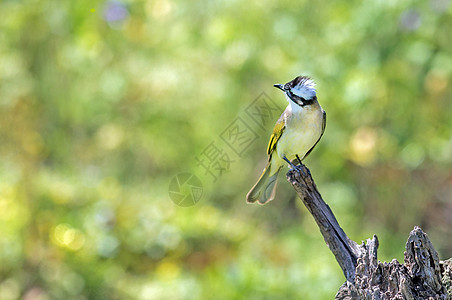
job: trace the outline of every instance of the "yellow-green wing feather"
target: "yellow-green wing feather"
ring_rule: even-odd
[[[283,113],[276,123],[268,145],[267,152],[269,156],[269,160],[265,169],[255,185],[250,190],[246,197],[248,203],[253,203],[259,200],[258,204],[264,204],[273,199],[275,195],[276,184],[279,171],[282,167],[280,165],[277,170],[272,170],[271,157],[276,148],[277,143],[283,133],[285,128],[284,113]]]
[[[285,130],[285,126],[284,113],[283,113],[278,120],[274,128],[268,144],[267,153],[269,155],[269,159],[270,159],[273,152],[276,148],[277,143],[280,138]]]

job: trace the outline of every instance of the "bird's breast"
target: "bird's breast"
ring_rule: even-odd
[[[323,112],[320,107],[312,109],[305,109],[293,113],[287,117],[285,131],[278,142],[277,149],[278,155],[282,158],[284,154],[289,160],[295,159],[295,155],[299,155],[301,159],[312,147],[317,141],[322,134]]]

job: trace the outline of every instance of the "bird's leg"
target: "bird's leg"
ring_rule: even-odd
[[[302,162],[298,155],[296,153],[296,157],[300,165],[302,165]]]
[[[301,170],[303,176],[306,177],[307,175],[303,167],[303,165],[299,156],[297,154],[296,157],[297,159],[300,164],[298,167],[297,165],[298,169],[296,170],[300,171]]]
[[[296,167],[290,160],[289,161],[285,155],[283,155],[283,159],[287,162],[288,162],[290,166],[294,169],[296,169]]]

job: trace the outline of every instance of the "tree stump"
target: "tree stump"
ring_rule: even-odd
[[[308,168],[302,164],[288,172],[286,176],[307,208],[314,218],[329,248],[333,253],[345,276],[346,281],[339,289],[336,295],[336,299],[345,300],[360,300],[407,299],[412,300],[425,299],[452,300],[452,259],[445,261],[440,261],[437,253],[427,235],[417,226],[411,231],[406,244],[406,250],[404,254],[404,265],[394,259],[389,263],[383,263],[377,260],[378,239],[376,235],[359,245],[348,237],[339,225],[332,211],[324,201],[319,193]]]

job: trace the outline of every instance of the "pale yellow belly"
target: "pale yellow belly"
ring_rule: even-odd
[[[323,115],[321,111],[317,112],[312,112],[306,113],[298,118],[292,118],[289,124],[286,124],[286,129],[277,144],[277,148],[276,149],[279,157],[281,158],[285,155],[291,161],[295,159],[297,154],[301,160],[314,145],[322,134]]]

